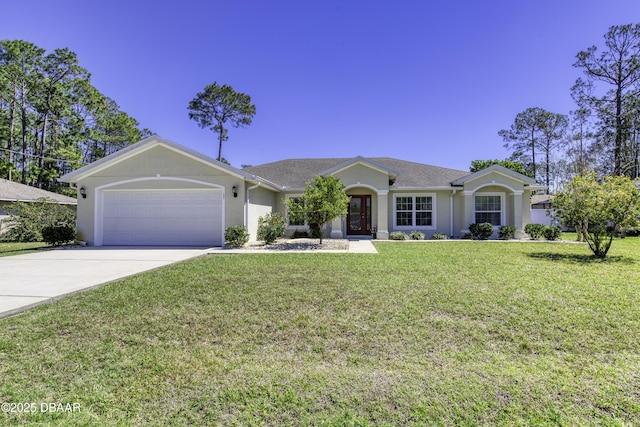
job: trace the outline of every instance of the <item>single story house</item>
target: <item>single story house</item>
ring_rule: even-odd
[[[3,231],[2,223],[10,216],[9,207],[12,203],[17,201],[26,202],[35,202],[44,199],[51,202],[69,206],[75,209],[77,203],[76,199],[60,194],[44,190],[19,183],[0,178],[0,232]]]
[[[419,230],[429,236],[436,232],[458,238],[468,232],[469,223],[490,222],[497,228],[502,225],[515,225],[520,234],[530,218],[530,199],[532,192],[543,189],[532,179],[498,165],[473,173],[391,158],[345,158],[291,159],[238,169],[159,136],[154,135],[59,178],[78,189],[78,227],[80,238],[92,245],[223,245],[224,231],[227,226],[245,225],[254,240],[256,235],[258,217],[270,212],[286,213],[284,198],[300,196],[306,183],[317,175],[337,176],[345,186],[350,199],[348,214],[327,225],[322,233],[329,238],[347,238],[351,236],[369,235],[376,229],[378,239],[387,239],[390,232]],[[308,227],[292,219],[288,226],[288,233]]]

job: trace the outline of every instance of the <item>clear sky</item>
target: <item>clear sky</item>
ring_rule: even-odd
[[[218,154],[215,132],[201,129],[188,118],[187,103],[207,85],[217,81],[249,95],[258,110],[250,127],[230,130],[222,154],[235,166],[302,157],[387,156],[468,171],[471,160],[509,157],[497,132],[510,126],[516,114],[531,106],[566,114],[574,108],[568,91],[582,71],[573,67],[576,53],[592,45],[600,45],[609,26],[640,22],[640,0],[489,0],[437,1],[262,0],[142,1],[32,0],[4,2],[0,8],[0,39],[24,39],[48,50],[65,47],[77,53],[81,65],[91,72],[93,84],[145,127],[164,137],[214,157]]]

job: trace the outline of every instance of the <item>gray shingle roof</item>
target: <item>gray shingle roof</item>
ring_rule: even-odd
[[[62,204],[70,204],[77,205],[77,199],[51,192],[0,178],[0,200],[5,201],[35,201],[40,198],[44,198],[55,201]]]
[[[306,182],[323,172],[350,159],[351,158],[318,158],[314,159],[289,159],[245,168],[244,171],[258,176],[285,187],[296,188],[304,188]],[[426,188],[450,186],[451,182],[468,175],[468,171],[462,171],[386,157],[366,158],[398,173],[395,183],[392,188]]]

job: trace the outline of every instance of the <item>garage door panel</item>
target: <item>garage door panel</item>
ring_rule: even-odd
[[[103,244],[108,245],[206,245],[217,246],[222,245],[222,194],[221,190],[147,191],[104,191],[103,196]]]

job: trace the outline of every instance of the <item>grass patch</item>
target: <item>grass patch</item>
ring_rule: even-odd
[[[376,242],[380,255],[306,254],[215,255],[198,258],[113,283],[0,321],[0,402],[43,402],[80,403],[80,413],[0,414],[9,423],[52,425],[429,425],[597,425],[626,426],[640,424],[640,240],[629,238],[614,242],[611,259],[588,261],[589,251],[585,245],[554,243],[441,242],[396,244]]]
[[[0,242],[0,257],[5,256],[9,256],[29,253],[39,251],[37,250],[46,246],[45,242],[17,242]]]

